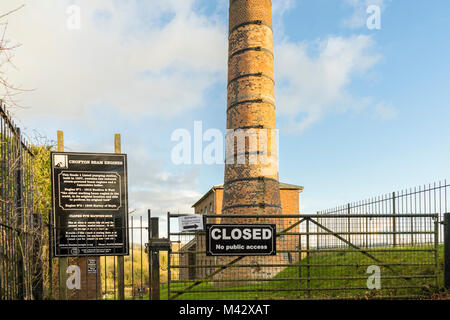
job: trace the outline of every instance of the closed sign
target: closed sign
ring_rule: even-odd
[[[276,255],[276,225],[256,225],[231,225],[219,224],[217,225],[206,225],[207,233],[207,243],[206,247],[208,256],[261,256]]]

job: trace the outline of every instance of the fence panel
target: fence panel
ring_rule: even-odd
[[[429,295],[436,286],[439,272],[438,265],[438,231],[437,214],[421,214],[407,215],[397,220],[398,230],[394,233],[390,230],[393,214],[352,215],[344,214],[253,216],[221,215],[205,215],[207,223],[224,224],[277,224],[277,255],[260,257],[214,257],[206,256],[205,232],[179,232],[172,227],[174,219],[183,215],[168,214],[169,234],[173,248],[170,261],[169,266],[169,280],[162,290],[168,299],[211,299],[215,300],[242,299],[283,299],[392,298],[419,297]],[[406,245],[405,238],[412,235],[421,240],[420,244],[413,247]],[[411,217],[417,222],[412,234],[405,226]],[[398,237],[398,245],[394,248],[393,243],[394,234]],[[377,284],[376,277],[380,271],[381,287]]]
[[[33,215],[33,154],[21,135],[20,129],[14,125],[3,105],[0,100],[0,202],[1,209],[0,214],[0,299],[33,299],[33,289],[41,288],[41,283],[37,277],[42,277],[42,272],[36,266],[36,262],[40,257],[42,246],[36,245],[41,242],[42,222],[41,216]]]
[[[395,230],[400,223],[402,228],[408,228],[412,234],[407,237],[402,238],[409,238],[409,244],[414,245],[416,240],[413,234],[415,230],[423,221],[415,219],[412,215],[420,213],[437,214],[440,222],[444,221],[444,213],[449,212],[449,207],[447,194],[450,190],[450,184],[445,180],[390,193],[360,201],[324,210],[318,211],[317,214],[367,214],[368,217],[359,221],[353,220],[356,224],[351,224],[347,221],[342,220],[340,223],[348,228],[363,228],[367,226],[371,214],[391,214],[400,216],[398,217],[392,217],[387,223]],[[439,231],[439,243],[443,243],[444,239],[443,234],[443,224],[440,224]],[[398,240],[395,234],[390,237],[392,244],[396,245]],[[406,215],[410,215],[409,221],[403,218]],[[402,239],[404,244],[407,239]]]
[[[144,221],[142,215],[130,215],[128,226],[130,241],[130,248],[129,255],[124,257],[124,296],[126,300],[136,300],[149,299],[150,280],[149,271],[149,259],[147,246],[149,234],[148,235],[149,220]],[[101,298],[107,300],[115,300],[119,299],[118,262],[116,256],[102,256],[100,260],[102,296]],[[162,268],[167,268],[167,265],[162,264]],[[160,259],[164,261],[164,254]]]

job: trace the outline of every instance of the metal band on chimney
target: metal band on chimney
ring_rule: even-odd
[[[240,75],[234,78],[229,81],[227,87],[234,82],[244,78],[251,77],[264,77],[269,79],[273,82],[275,83],[274,79],[270,76],[267,74],[260,72],[258,73],[252,73]]]
[[[234,56],[245,53],[245,52],[250,51],[259,51],[269,53],[272,57],[273,59],[274,55],[272,51],[272,50],[259,46],[255,47],[250,47],[238,50],[228,56],[230,61]]]
[[[263,25],[267,27],[273,32],[272,26],[266,22],[265,22],[261,20],[253,20],[255,21],[250,21],[239,24],[233,27],[229,32],[229,38],[233,32],[239,28],[244,27],[242,26],[253,25]]]
[[[267,99],[259,98],[261,99],[255,99],[239,101],[232,104],[227,108],[227,112],[228,111],[233,108],[237,106],[242,104],[253,103],[266,103],[272,105],[275,109],[275,104],[271,101]]]

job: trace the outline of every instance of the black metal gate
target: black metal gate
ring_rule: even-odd
[[[439,266],[440,250],[438,233],[439,229],[438,214],[384,214],[333,214],[252,216],[248,215],[205,215],[206,222],[215,224],[228,223],[277,224],[277,255],[261,257],[206,257],[205,232],[178,232],[176,219],[184,215],[168,213],[168,232],[172,245],[168,267],[168,282],[162,286],[163,299],[210,299],[214,300],[231,299],[329,299],[406,298],[429,297],[439,286],[440,277]]]

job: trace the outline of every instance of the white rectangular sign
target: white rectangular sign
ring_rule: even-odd
[[[183,232],[194,231],[203,230],[203,216],[201,215],[188,215],[190,216],[185,216],[179,217],[179,221],[180,231]]]

